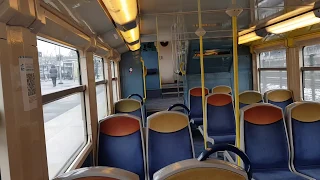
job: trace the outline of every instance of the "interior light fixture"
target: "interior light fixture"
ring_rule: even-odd
[[[253,31],[253,32],[243,35],[239,37],[238,44],[243,44],[253,41],[258,40],[264,38],[256,34],[257,33]]]
[[[103,0],[103,2],[108,10],[113,19],[116,23],[120,25],[124,25],[135,20],[137,16],[138,11],[137,10],[137,1],[135,0]]]
[[[121,33],[123,37],[127,43],[131,43],[135,41],[139,40],[140,36],[139,31],[139,26],[137,25],[136,27],[127,31],[124,31],[120,30]]]
[[[269,32],[275,34],[279,34],[297,29],[320,23],[320,19],[318,13],[319,15],[319,10],[315,10],[317,11],[313,11],[297,16],[286,20],[269,26],[265,28],[267,32]]]
[[[131,51],[135,51],[141,48],[139,47],[141,46],[140,42],[137,43],[133,45],[129,45],[128,43],[129,48]]]

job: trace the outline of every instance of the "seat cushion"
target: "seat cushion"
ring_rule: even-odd
[[[306,180],[306,178],[300,176],[292,172],[288,169],[286,170],[266,170],[253,172],[253,178],[256,180]]]
[[[234,135],[225,135],[221,136],[208,136],[213,139],[214,139],[214,143],[217,144],[233,144],[233,145],[235,144],[235,140],[236,136]]]
[[[316,179],[320,179],[320,167],[309,167],[307,168],[297,168],[296,170],[300,173]]]

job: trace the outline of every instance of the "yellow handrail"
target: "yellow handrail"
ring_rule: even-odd
[[[240,147],[240,124],[239,105],[239,93],[238,66],[238,39],[237,20],[237,16],[232,16],[232,27],[233,33],[232,31],[233,37],[233,58],[234,76],[234,96],[235,110],[236,128],[236,145],[239,149]],[[236,4],[236,0],[232,0],[232,4]],[[240,165],[240,159],[238,156],[238,165]]]
[[[140,60],[142,64],[143,76],[144,91],[144,96],[143,100],[145,103],[146,99],[146,74],[145,70],[144,61],[141,57]]]
[[[184,64],[186,63],[182,62],[180,64],[180,68],[179,69],[182,75],[186,75],[186,73],[184,69],[183,71]]]
[[[206,150],[207,148],[207,122],[205,104],[205,84],[204,67],[203,50],[203,39],[202,35],[199,36],[200,50],[200,62],[201,74],[201,78],[202,96],[202,104],[203,114],[203,118],[204,136],[203,134],[204,140],[204,145]],[[201,8],[201,0],[198,0],[198,14],[199,28],[202,28]]]

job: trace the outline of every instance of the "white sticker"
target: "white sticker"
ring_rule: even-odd
[[[35,83],[35,76],[33,62],[33,58],[31,57],[19,57],[20,73],[21,82],[23,97],[24,110],[27,111],[37,108],[36,86]]]

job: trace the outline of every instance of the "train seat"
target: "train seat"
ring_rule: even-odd
[[[293,94],[292,91],[284,89],[275,89],[277,90],[272,90],[265,92],[264,97],[265,95],[265,102],[268,103],[273,104],[280,107],[284,112],[286,107],[286,106],[294,102]]]
[[[219,86],[213,87],[211,92],[214,93],[221,93],[232,94],[232,90],[231,87],[223,85],[221,85]]]
[[[200,87],[196,87],[189,90],[189,105],[191,122],[197,126],[202,125],[203,123],[203,117],[202,100],[202,88]],[[209,92],[209,91],[206,87],[205,89],[205,94],[206,96]]]
[[[149,177],[152,177],[155,172],[164,167],[170,164],[183,160],[187,159],[194,158],[194,150],[192,136],[190,128],[189,121],[188,117],[184,114],[180,112],[172,111],[162,111],[152,115],[147,118],[147,149],[148,169]]]
[[[115,114],[124,113],[133,115],[139,118],[142,122],[142,126],[144,127],[144,115],[142,106],[141,102],[135,99],[122,99],[118,101],[114,104],[115,110]]]
[[[292,107],[288,109],[288,113],[287,120],[289,132],[289,136],[291,144],[292,153],[291,157],[291,163],[295,170],[300,173],[304,174],[308,176],[316,179],[320,179],[320,141],[317,139],[320,135],[320,103],[312,102],[301,102],[299,103],[295,103]]]
[[[153,177],[154,180],[178,180],[182,179],[187,180],[195,180],[193,179],[202,180],[206,180],[210,179],[215,180],[227,179],[238,180],[245,180],[250,179],[251,175],[250,166],[250,162],[247,156],[241,151],[235,147],[230,145],[214,145],[213,147],[205,151],[200,155],[198,159],[190,159],[177,162],[173,164],[167,166],[156,172]],[[228,162],[216,159],[207,159],[210,155],[216,152],[225,150],[232,151],[241,157],[245,163],[246,168],[244,169]],[[232,147],[233,149],[229,148]]]
[[[135,116],[127,114],[116,114],[107,117],[99,122],[98,147],[98,155],[97,162],[98,166],[107,166],[111,167],[120,168],[138,174],[141,180],[145,178],[146,171],[145,150],[142,130],[142,126],[139,118]]]
[[[249,105],[241,109],[240,128],[241,139],[240,144],[241,149],[245,151],[251,162],[253,174],[253,178],[257,180],[277,179],[282,180],[291,179],[305,179],[305,178],[293,172],[289,163],[290,152],[287,131],[281,108],[271,104],[256,103],[256,104]]]
[[[207,141],[213,144],[235,144],[235,117],[234,113],[233,100],[231,94],[218,93],[214,93],[207,96],[206,99],[207,126]],[[200,126],[199,129],[203,136],[203,126]]]
[[[245,91],[239,94],[239,107],[240,109],[246,106],[251,104],[264,102],[263,97],[264,96],[260,93],[256,91]]]
[[[53,179],[54,180],[139,180],[139,176],[138,175],[128,171],[122,169],[109,167],[88,167],[86,168],[82,168],[74,170],[64,174],[60,175]]]

